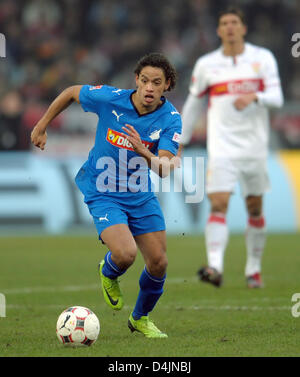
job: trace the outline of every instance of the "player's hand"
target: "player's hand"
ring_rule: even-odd
[[[233,104],[236,109],[236,110],[240,111],[243,110],[254,101],[258,100],[257,99],[257,97],[255,93],[248,93],[250,94],[245,94],[240,96],[235,100]]]
[[[121,128],[127,133],[124,135],[132,145],[133,148],[135,152],[142,155],[146,148],[142,142],[139,134],[135,129],[134,127],[128,124],[127,124]]]
[[[47,132],[38,125],[36,125],[31,133],[31,141],[34,145],[42,150],[44,150],[47,139]]]

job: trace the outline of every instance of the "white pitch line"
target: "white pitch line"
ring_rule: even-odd
[[[77,292],[75,291],[92,290],[96,290],[100,288],[100,281],[99,284],[82,285],[76,286],[77,285],[63,286],[43,286],[29,287],[13,288],[9,288],[5,289],[0,287],[0,292],[6,294],[29,294],[43,292],[47,293],[56,292],[64,292],[64,291],[68,292],[72,291]],[[196,281],[196,278],[170,278],[166,281],[170,284],[183,283],[187,281],[192,282]]]
[[[29,287],[9,288],[5,289],[0,287],[0,292],[6,295],[23,294],[48,293],[69,292],[91,291],[100,290],[100,280],[98,284],[78,285],[54,286],[41,286]],[[242,308],[241,303],[244,302],[248,304],[251,302],[264,303],[262,302],[268,303],[277,302],[286,303],[290,302],[290,297],[252,297],[230,298],[230,305],[239,304],[236,308]],[[166,284],[175,284],[198,283],[198,279],[195,277],[183,278],[185,277],[176,277],[174,278],[167,278]],[[220,301],[214,297],[208,299],[206,298],[201,298],[201,293],[199,296],[199,303],[204,304],[209,304],[211,305],[220,303]],[[210,287],[212,296],[214,293],[214,287]],[[228,302],[223,302],[222,305],[226,308]],[[245,295],[250,291],[245,288]],[[242,309],[235,309],[238,310],[244,310]],[[124,282],[125,285],[125,279]]]
[[[186,308],[186,306],[174,308],[178,310],[184,309],[191,310],[209,310],[230,311],[263,311],[267,310],[270,311],[287,310],[291,310],[291,306],[247,306],[241,305],[243,306],[229,305],[214,306],[208,305],[209,306],[204,305],[200,306],[191,306]]]
[[[177,306],[163,305],[160,310],[174,310],[178,311],[182,310],[187,311],[201,311],[199,310],[206,311],[208,310],[213,311],[246,311],[250,312],[259,311],[290,311],[292,307],[286,306],[242,306],[228,305],[214,306],[210,305],[194,306]],[[60,304],[48,304],[44,305],[36,304],[31,307],[38,308],[64,309],[64,306]],[[6,309],[16,309],[20,310],[24,309],[28,309],[29,305],[12,304],[8,304]],[[124,305],[124,310],[132,310],[132,306]],[[97,307],[102,307],[105,305],[97,303]]]
[[[62,292],[74,292],[88,290],[94,290],[99,289],[100,285],[98,284],[91,284],[93,285],[71,286],[54,286],[50,287],[45,286],[29,287],[18,288],[6,289],[2,289],[0,288],[2,293],[6,295],[15,294],[26,294],[41,293]]]

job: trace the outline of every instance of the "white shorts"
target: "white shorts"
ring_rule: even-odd
[[[234,159],[212,158],[208,160],[206,179],[206,190],[207,194],[217,192],[233,192],[237,182],[239,182],[242,194],[245,198],[250,195],[256,196],[260,196],[270,189],[270,183],[267,171],[267,163],[266,159]]]

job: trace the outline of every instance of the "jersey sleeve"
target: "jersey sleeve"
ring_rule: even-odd
[[[274,56],[271,51],[266,50],[265,55],[262,67],[262,74],[264,82],[264,87],[265,87],[263,92],[258,92],[257,95],[259,104],[264,105],[270,107],[281,107],[283,103],[283,96],[279,74],[276,60]]]
[[[204,96],[208,91],[208,85],[205,73],[205,66],[203,62],[203,59],[200,58],[196,63],[193,69],[189,89],[190,94],[199,98]]]
[[[91,85],[83,85],[80,91],[79,98],[80,103],[84,111],[89,112],[93,112],[99,114],[103,105],[108,102],[109,102],[112,96],[112,88],[108,86],[104,85],[93,86]]]
[[[172,116],[176,117],[170,125],[170,126],[166,127],[164,131],[162,132],[158,145],[158,150],[166,150],[170,152],[176,156],[179,146],[182,128],[182,124],[180,115],[177,114]]]
[[[189,94],[183,106],[182,111],[182,132],[181,139],[180,143],[183,145],[187,145],[191,140],[194,128],[201,116],[201,115],[205,110],[205,105],[206,105],[204,97],[200,98],[196,97],[191,94]]]

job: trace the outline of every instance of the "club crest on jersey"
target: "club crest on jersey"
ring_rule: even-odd
[[[160,138],[160,134],[162,130],[163,129],[158,129],[160,130],[156,130],[154,131],[149,135],[150,139],[154,141],[154,140],[158,140]]]
[[[252,68],[256,74],[257,73],[260,71],[261,64],[259,62],[255,62],[253,63],[252,64]]]
[[[132,151],[134,150],[131,143],[128,140],[123,134],[117,131],[108,128],[106,139],[109,143],[119,148],[123,148]],[[150,149],[153,147],[154,143],[142,140],[142,144],[147,148]]]

